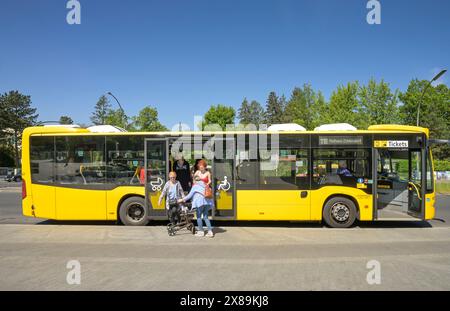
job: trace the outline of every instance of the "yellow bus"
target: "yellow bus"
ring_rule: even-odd
[[[192,165],[196,159],[206,157],[211,175],[215,203],[210,216],[213,220],[284,221],[298,221],[323,222],[332,227],[350,227],[357,221],[372,221],[382,219],[415,219],[430,220],[435,216],[435,201],[433,164],[429,144],[429,132],[427,128],[398,125],[374,125],[365,130],[287,131],[167,132],[96,132],[88,128],[60,126],[37,126],[24,129],[22,143],[23,215],[33,217],[58,220],[109,220],[128,225],[146,225],[149,221],[167,218],[164,204],[158,206],[158,199],[176,154],[181,155]],[[205,145],[213,146],[205,156]]]

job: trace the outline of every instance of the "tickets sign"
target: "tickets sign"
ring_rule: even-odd
[[[374,143],[374,147],[377,148],[408,148],[408,141],[406,140],[375,140]]]

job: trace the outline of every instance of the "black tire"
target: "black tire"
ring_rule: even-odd
[[[21,182],[22,178],[21,180],[21,177],[15,177],[14,180],[16,182]]]
[[[335,228],[347,228],[351,227],[354,223],[356,219],[356,215],[357,211],[356,207],[352,200],[344,197],[334,197],[327,201],[323,209],[323,219],[328,226]]]
[[[127,226],[143,226],[147,225],[149,221],[148,216],[148,209],[145,208],[145,202],[144,198],[136,196],[128,198],[124,200],[120,206],[119,211],[119,217],[122,223]]]
[[[191,232],[193,234],[195,234],[195,226],[192,224],[191,224],[187,226],[187,230]]]

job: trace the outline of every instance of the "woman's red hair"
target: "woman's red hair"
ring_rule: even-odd
[[[198,161],[197,167],[204,166],[202,167],[207,168],[207,164],[205,160],[201,159],[202,160]]]

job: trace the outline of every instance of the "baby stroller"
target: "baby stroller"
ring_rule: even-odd
[[[187,229],[189,231],[193,234],[195,234],[195,226],[193,222],[193,219],[195,215],[196,210],[195,208],[191,208],[191,204],[189,203],[184,203],[184,208],[181,209],[178,219],[180,220],[176,223],[170,223],[167,225],[167,229],[169,236],[173,236],[175,235],[177,231],[179,231],[183,229]]]

